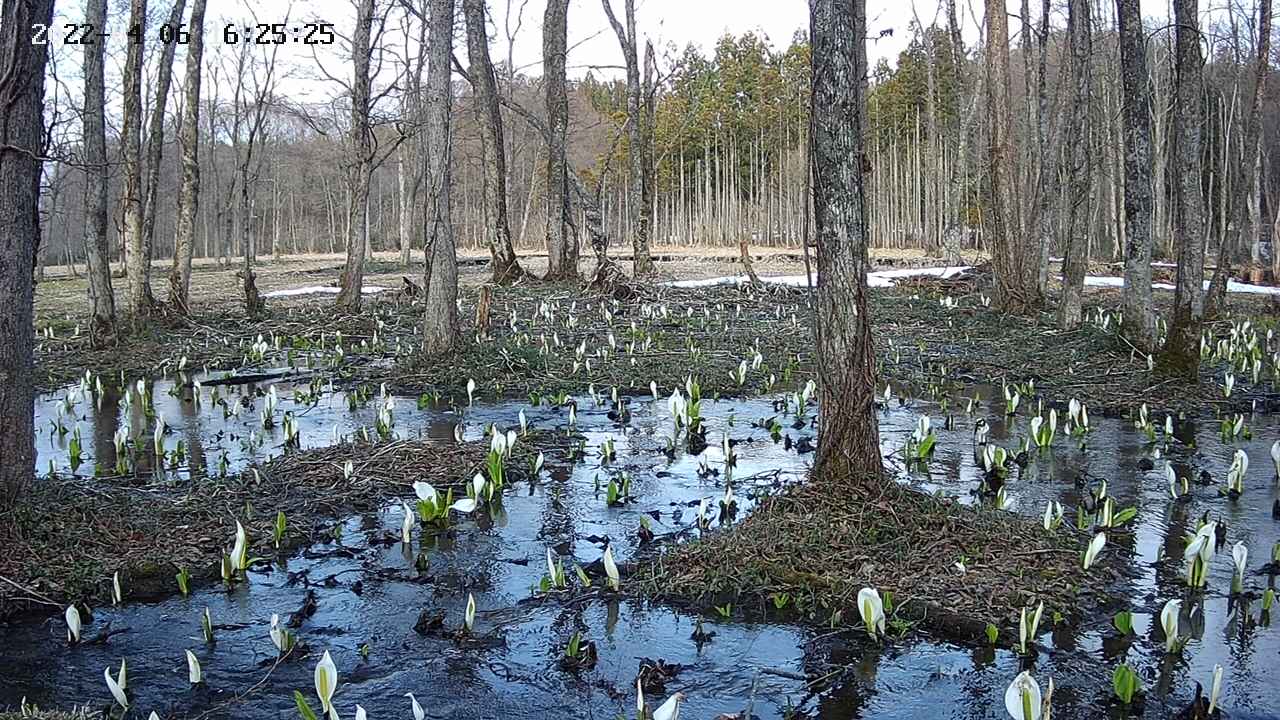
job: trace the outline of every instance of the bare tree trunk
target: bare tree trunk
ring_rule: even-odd
[[[1249,221],[1250,195],[1256,196],[1256,187],[1251,176],[1259,160],[1261,129],[1261,109],[1265,96],[1271,49],[1271,0],[1259,0],[1258,9],[1259,15],[1257,53],[1255,58],[1254,91],[1246,119],[1241,148],[1241,157],[1237,167],[1234,196],[1232,200],[1230,225],[1220,247],[1217,263],[1207,296],[1205,314],[1209,317],[1215,317],[1225,305],[1227,285],[1230,276],[1234,253],[1243,247]]]
[[[154,253],[154,237],[157,197],[164,140],[165,111],[172,82],[172,72],[177,41],[161,42],[162,47],[152,114],[150,119],[146,147],[146,181],[144,195],[143,244],[145,256],[149,267]],[[169,28],[181,28],[186,0],[174,0],[167,23]]]
[[[1001,0],[986,0],[987,45],[985,54],[987,76],[986,81],[991,189],[987,222],[989,244],[993,259],[997,303],[1007,312],[1026,313],[1040,307],[1043,301],[1037,282],[1037,268],[1031,248],[1022,227],[1021,208],[1016,186],[1016,151],[1012,129],[1008,25],[1005,6]]]
[[[484,0],[462,0],[467,36],[468,53],[477,120],[481,136],[480,144],[483,170],[484,219],[492,260],[492,278],[495,283],[508,284],[522,279],[526,274],[518,263],[512,243],[507,206],[506,169],[504,139],[495,74],[489,54],[485,23]]]
[[[1151,269],[1153,216],[1151,113],[1151,92],[1146,60],[1145,36],[1143,31],[1140,0],[1116,0],[1123,93],[1124,151],[1124,196],[1126,247],[1123,296],[1122,300],[1123,328],[1131,343],[1145,352],[1154,352],[1156,344],[1155,316],[1152,300],[1152,273]]]
[[[150,270],[143,223],[143,203],[141,137],[144,39],[146,35],[147,0],[130,0],[130,28],[141,28],[142,32],[128,41],[123,86],[123,119],[121,137],[124,173],[122,205],[126,271],[128,282],[130,307],[135,317],[141,319],[149,315],[153,304],[150,282]]]
[[[880,478],[882,470],[875,410],[875,364],[866,294],[868,222],[865,195],[863,132],[867,67],[865,47],[866,25],[866,0],[810,0],[813,137],[814,203],[818,252],[818,288],[816,324],[821,430],[814,473],[825,482],[837,482],[845,477]]]
[[[52,23],[53,0],[4,0],[0,5],[0,108],[0,301],[5,311],[0,313],[0,438],[0,511],[11,508],[33,475],[35,430],[34,425],[33,306],[34,284],[33,272],[40,243],[39,187],[45,130],[43,108],[45,74],[48,46],[31,43],[32,25]]]
[[[91,343],[98,348],[106,344],[115,336],[116,312],[109,260],[110,248],[108,237],[108,166],[105,131],[105,41],[84,44],[84,89],[85,97],[83,121],[86,184],[84,197],[85,221],[84,237],[86,252],[86,273],[89,279],[90,319]],[[98,27],[107,27],[107,0],[89,0],[86,10],[86,21]]]
[[[427,40],[427,75],[424,112],[427,197],[423,215],[426,226],[424,287],[426,291],[422,351],[428,355],[440,355],[453,349],[461,342],[457,311],[458,273],[450,207],[450,194],[452,159],[452,104],[451,67],[454,0],[429,0],[430,31]]]
[[[1082,295],[1089,248],[1090,228],[1088,220],[1091,190],[1091,161],[1088,146],[1090,137],[1092,28],[1091,23],[1090,0],[1069,0],[1068,31],[1071,49],[1071,73],[1074,84],[1071,119],[1066,141],[1069,164],[1069,182],[1067,227],[1063,266],[1063,285],[1058,314],[1059,328],[1073,329],[1082,321]]]
[[[544,16],[543,43],[545,98],[550,135],[546,171],[547,184],[546,201],[546,229],[549,263],[547,280],[563,280],[578,277],[578,239],[571,227],[566,149],[569,105],[566,87],[567,21],[568,0],[548,0]]]
[[[1160,358],[1162,366],[1173,373],[1192,378],[1198,376],[1200,335],[1203,318],[1203,271],[1205,248],[1204,221],[1204,204],[1200,186],[1203,112],[1203,60],[1201,55],[1197,0],[1174,0],[1175,29],[1175,92],[1173,110],[1174,179],[1173,230],[1178,262],[1173,314],[1167,339]]]
[[[636,34],[634,0],[624,0],[624,11],[625,27],[617,19],[613,11],[610,0],[602,0],[603,7],[618,40],[624,56],[626,72],[628,132],[628,214],[635,220],[632,231],[633,261],[633,274],[637,276],[653,272],[654,268],[649,253],[648,230],[649,215],[643,201],[644,175],[644,161],[646,134],[638,53],[638,40]]]
[[[200,96],[202,74],[204,18],[207,0],[194,0],[190,24],[191,39],[187,51],[183,116],[179,132],[181,151],[182,176],[178,199],[174,251],[169,279],[171,304],[179,311],[185,313],[189,311],[189,293],[196,218],[199,211],[200,181],[199,150]]]
[[[352,43],[353,78],[351,92],[351,118],[348,178],[349,195],[345,266],[340,279],[340,291],[336,299],[337,306],[349,312],[357,312],[361,304],[363,273],[366,256],[368,226],[367,222],[369,191],[373,157],[372,132],[369,119],[371,86],[370,67],[370,49],[374,11],[374,0],[360,0]]]

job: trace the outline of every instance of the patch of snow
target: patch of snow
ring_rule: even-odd
[[[263,298],[272,298],[293,297],[317,294],[326,294],[337,295],[341,289],[335,286],[305,286],[307,287],[278,290],[268,292],[263,294]],[[389,288],[379,286],[366,285],[361,288],[362,295],[370,295],[385,291]]]
[[[927,276],[949,279],[970,270],[971,266],[948,266],[943,267],[894,269],[871,272],[867,277],[867,285],[871,288],[881,288],[892,287],[896,279]],[[749,282],[748,276],[723,276],[701,279],[671,281],[663,284],[677,288],[699,288],[723,285],[739,285]],[[1263,286],[1233,281],[1228,282],[1228,292],[1280,296],[1280,287]],[[758,279],[764,283],[801,287],[807,286],[807,278],[803,275],[786,275],[782,276],[762,276]],[[1123,287],[1123,277],[1107,276],[1087,276],[1084,281],[1085,286],[1119,288]],[[1153,289],[1171,291],[1175,289],[1170,283],[1153,283]],[[1206,289],[1210,286],[1207,280],[1204,285]],[[814,280],[816,286],[817,277],[815,273]]]
[[[1262,286],[1238,282],[1231,279],[1228,283],[1228,292],[1249,294],[1280,295],[1280,287]],[[1123,278],[1112,276],[1086,276],[1084,285],[1091,286],[1121,288],[1124,283]],[[1175,290],[1175,286],[1168,283],[1153,283],[1153,289],[1171,291]],[[1204,281],[1204,287],[1207,291],[1209,285],[1209,281]]]
[[[867,277],[868,287],[877,288],[892,287],[895,279],[926,276],[948,279],[971,269],[968,265],[925,268],[908,268],[870,272]],[[748,276],[723,276],[703,279],[672,281],[663,284],[670,287],[683,288],[697,288],[724,285],[734,285],[743,284],[749,281]],[[762,276],[758,279],[764,283],[801,287],[805,287],[808,281],[805,275],[787,275],[783,276]],[[815,273],[814,280],[816,286],[817,277]]]

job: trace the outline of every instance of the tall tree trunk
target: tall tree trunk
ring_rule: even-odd
[[[818,260],[818,284],[816,336],[822,429],[813,473],[828,483],[847,477],[878,478],[882,471],[875,411],[875,364],[866,294],[868,223],[865,193],[863,137],[867,67],[865,47],[866,25],[866,0],[810,0],[813,137],[811,147],[814,171],[814,203]]]
[[[492,278],[495,283],[507,284],[520,280],[525,274],[516,257],[512,242],[508,215],[504,137],[495,75],[489,53],[485,22],[485,0],[462,0],[466,27],[468,51],[476,114],[481,137],[480,145],[483,170],[484,220],[492,261]]]
[[[1217,263],[1207,296],[1205,315],[1215,317],[1225,305],[1227,284],[1230,278],[1233,255],[1243,247],[1249,224],[1249,208],[1251,195],[1256,199],[1256,187],[1252,176],[1259,159],[1261,128],[1261,107],[1264,100],[1271,53],[1271,0],[1259,0],[1258,39],[1254,64],[1254,91],[1246,119],[1241,148],[1241,156],[1235,176],[1229,228],[1220,247]]]
[[[143,224],[143,203],[141,139],[144,39],[146,35],[147,0],[131,0],[129,25],[142,31],[128,41],[123,86],[123,118],[121,136],[124,174],[123,195],[121,199],[126,271],[128,283],[130,307],[136,319],[145,318],[151,312],[153,301],[150,285],[150,268]]]
[[[39,187],[45,130],[43,110],[45,70],[49,46],[31,43],[32,25],[52,23],[53,0],[3,0],[0,4],[0,108],[0,301],[5,311],[0,313],[0,438],[0,512],[11,507],[34,474],[34,414],[33,317],[34,271],[40,239]]]
[[[146,149],[146,180],[144,196],[143,244],[145,256],[149,267],[154,253],[154,235],[158,189],[164,141],[165,110],[172,81],[172,72],[177,41],[161,42],[162,47],[152,114],[150,119]],[[186,0],[174,0],[167,24],[169,28],[181,28]]]
[[[430,30],[427,40],[427,77],[424,109],[426,178],[427,190],[423,216],[426,227],[424,288],[426,293],[423,332],[423,352],[429,356],[448,352],[460,343],[460,333],[457,313],[458,273],[450,207],[450,194],[452,159],[452,104],[451,67],[454,0],[428,0]]]
[[[1088,257],[1090,232],[1089,219],[1091,181],[1090,130],[1092,32],[1090,0],[1070,0],[1068,8],[1068,32],[1071,50],[1071,73],[1074,84],[1071,119],[1066,141],[1069,164],[1069,184],[1067,221],[1063,267],[1063,285],[1058,314],[1059,328],[1073,329],[1082,321],[1082,300],[1083,284]]]
[[[84,44],[84,90],[85,96],[83,120],[85,167],[85,222],[84,235],[90,306],[90,335],[94,347],[104,346],[115,335],[116,313],[110,266],[110,245],[108,239],[108,166],[105,129],[105,87],[104,74],[106,41]],[[86,22],[105,29],[107,20],[107,0],[89,0],[86,10]]]
[[[646,136],[640,69],[638,57],[638,40],[636,34],[634,0],[624,0],[624,11],[625,27],[617,19],[613,11],[610,0],[602,0],[602,4],[623,53],[626,71],[628,134],[628,182],[626,203],[630,222],[632,226],[633,274],[638,275],[651,273],[654,269],[649,253],[648,230],[649,217],[643,200],[644,182],[644,160]]]
[[[204,18],[207,0],[194,0],[190,24],[191,39],[187,51],[183,116],[179,132],[181,151],[182,178],[178,196],[174,251],[169,279],[171,305],[184,314],[189,310],[189,293],[196,220],[199,210],[200,182],[199,150],[200,95],[202,72]]]
[[[644,248],[636,255],[643,255],[644,272],[651,272],[655,270],[649,253],[654,231],[654,197],[656,193],[655,137],[656,129],[656,95],[657,69],[654,50],[651,42],[646,42],[643,82],[643,93],[641,109],[641,182],[637,237]],[[740,240],[746,238],[740,233]]]
[[[1169,372],[1191,378],[1198,376],[1200,335],[1203,318],[1203,278],[1205,247],[1204,222],[1204,203],[1201,190],[1201,165],[1203,109],[1203,60],[1201,55],[1197,0],[1174,0],[1175,29],[1175,90],[1173,108],[1173,152],[1174,174],[1173,231],[1178,264],[1172,320],[1160,361]]]
[[[567,15],[569,0],[547,0],[543,29],[543,43],[545,99],[550,136],[546,169],[547,188],[546,197],[546,231],[549,259],[548,280],[563,280],[578,277],[578,239],[571,227],[566,149],[569,106],[566,87]]]
[[[1016,151],[1012,129],[1010,59],[1007,16],[1004,2],[1000,0],[986,0],[987,45],[986,50],[986,85],[989,141],[990,187],[989,210],[987,214],[988,244],[993,258],[996,298],[999,305],[1008,312],[1027,313],[1041,306],[1042,300],[1037,281],[1037,268],[1031,246],[1022,227],[1021,206],[1016,187]]]
[[[370,49],[374,11],[374,0],[360,0],[352,42],[353,72],[349,139],[348,198],[345,266],[340,279],[340,291],[336,299],[337,306],[349,312],[357,312],[361,306],[363,274],[368,242],[368,205],[373,153],[369,103],[371,94]]]
[[[1154,352],[1156,344],[1156,330],[1152,296],[1152,275],[1153,195],[1152,181],[1151,92],[1146,60],[1145,36],[1143,31],[1140,0],[1116,0],[1123,95],[1124,149],[1124,201],[1126,245],[1123,295],[1122,299],[1123,329],[1132,344],[1147,353]]]

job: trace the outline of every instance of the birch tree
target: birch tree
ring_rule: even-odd
[[[1144,352],[1153,353],[1156,343],[1156,328],[1152,297],[1152,273],[1151,269],[1153,214],[1151,115],[1151,91],[1146,59],[1146,48],[1139,0],[1116,0],[1121,68],[1124,136],[1124,202],[1126,249],[1122,299],[1123,329],[1130,342]]]
[[[1174,0],[1175,40],[1175,85],[1172,111],[1173,123],[1173,230],[1177,261],[1177,267],[1173,313],[1167,339],[1160,358],[1162,366],[1174,374],[1195,378],[1199,367],[1199,344],[1203,313],[1203,271],[1205,248],[1204,203],[1201,192],[1202,124],[1204,120],[1203,75],[1197,0]]]
[[[423,211],[425,226],[425,265],[424,286],[426,294],[423,333],[423,352],[429,355],[443,354],[453,349],[461,341],[457,312],[458,276],[450,203],[452,156],[452,96],[451,71],[453,27],[455,0],[429,0],[428,10],[429,30],[427,41],[427,76],[425,92],[424,121],[426,200]]]
[[[151,312],[153,301],[150,285],[150,268],[145,241],[141,144],[143,65],[144,46],[147,33],[147,0],[131,0],[129,24],[132,33],[128,42],[123,82],[123,115],[121,137],[124,176],[121,202],[126,270],[130,308],[136,319],[146,318]]]
[[[368,245],[368,226],[367,221],[370,180],[373,164],[373,135],[370,120],[371,77],[370,72],[371,41],[374,19],[374,0],[358,0],[356,23],[351,45],[353,72],[350,115],[348,173],[349,199],[347,211],[346,256],[345,266],[340,278],[340,288],[335,305],[348,312],[357,312],[361,304],[365,252]]]
[[[1070,45],[1070,71],[1073,84],[1073,95],[1066,144],[1069,184],[1062,287],[1058,316],[1059,328],[1073,329],[1082,321],[1082,293],[1089,248],[1089,224],[1091,187],[1090,130],[1092,27],[1090,0],[1068,0],[1068,33]]]
[[[875,365],[866,293],[868,223],[865,193],[863,131],[867,69],[865,0],[810,0],[812,132],[814,213],[817,245],[818,292],[815,322],[820,402],[824,412],[814,472],[825,478],[878,478],[882,473],[877,421],[874,407]]]
[[[646,181],[652,182],[645,172],[645,142],[648,135],[642,92],[637,40],[634,0],[624,0],[624,12],[625,28],[616,17],[610,0],[602,0],[603,8],[618,40],[624,57],[627,93],[626,107],[628,136],[628,189],[627,208],[634,221],[632,228],[633,274],[637,276],[653,272],[654,268],[650,255],[648,236],[652,217],[651,208],[644,202]]]
[[[116,312],[109,260],[110,248],[108,237],[108,164],[106,144],[105,107],[105,40],[84,43],[84,104],[82,116],[85,175],[84,213],[84,235],[90,307],[90,337],[94,347],[103,347],[116,333]],[[107,0],[88,0],[86,7],[86,22],[105,29],[107,21]]]
[[[183,113],[179,133],[182,173],[177,203],[177,212],[173,257],[169,278],[169,301],[180,313],[188,310],[190,281],[200,194],[199,137],[201,84],[202,77],[204,20],[207,0],[194,0],[190,23],[191,40],[187,50]]]
[[[49,46],[31,43],[31,27],[36,24],[48,25],[52,22],[53,0],[0,0],[0,84],[0,299],[5,311],[0,313],[0,434],[5,440],[0,446],[0,511],[10,508],[32,476],[35,459],[33,333],[34,268],[40,239],[39,206],[39,184],[43,154],[45,74]]]
[[[578,277],[578,239],[570,224],[569,184],[566,151],[569,105],[566,87],[567,15],[569,0],[547,0],[543,26],[543,55],[545,98],[549,130],[548,149],[546,168],[546,237],[549,259],[548,280],[566,280]]]
[[[1021,203],[1017,192],[1016,151],[1012,125],[1008,24],[1004,0],[985,0],[987,39],[985,55],[986,71],[986,98],[988,122],[988,154],[990,186],[986,219],[994,269],[996,301],[1005,311],[1016,313],[1029,312],[1043,304],[1038,284],[1035,257],[1022,226]]]
[[[187,0],[174,0],[166,25],[172,34],[167,41],[163,41],[157,70],[156,87],[148,131],[146,146],[145,188],[143,202],[143,249],[149,269],[153,256],[154,235],[158,189],[163,151],[167,100],[172,82],[172,73],[177,44],[178,34]]]
[[[474,107],[481,137],[480,147],[483,172],[484,224],[490,250],[493,282],[508,285],[521,279],[526,274],[519,264],[512,243],[507,204],[507,175],[503,128],[495,75],[488,47],[484,0],[462,0],[470,65],[469,74],[473,87]]]
[[[1259,164],[1261,125],[1261,111],[1270,72],[1272,0],[1258,0],[1258,33],[1254,63],[1254,90],[1244,123],[1240,160],[1236,167],[1233,180],[1235,191],[1231,200],[1231,212],[1228,231],[1221,244],[1214,273],[1207,296],[1205,315],[1215,317],[1225,304],[1227,284],[1230,277],[1234,254],[1243,248],[1248,229],[1250,196],[1256,196],[1256,187],[1253,176]],[[1273,238],[1273,254],[1280,246],[1280,238]]]

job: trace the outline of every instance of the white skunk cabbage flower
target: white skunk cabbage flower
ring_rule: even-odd
[[[1160,622],[1165,635],[1165,646],[1166,652],[1171,653],[1176,652],[1179,642],[1181,601],[1176,599],[1167,601],[1160,614]]]
[[[618,591],[620,587],[620,574],[611,550],[611,546],[607,546],[602,560],[608,579],[609,585],[614,591]]]
[[[1090,542],[1084,554],[1083,561],[1083,569],[1087,570],[1090,569],[1105,546],[1107,539],[1104,532],[1098,532]]]
[[[464,514],[469,514],[475,511],[478,506],[477,500],[473,498],[463,498],[454,502],[450,507],[451,510],[455,510]]]
[[[486,480],[483,475],[477,473],[473,478],[471,482],[472,495],[477,498],[480,497],[484,490],[486,485]]]
[[[433,504],[437,501],[438,493],[434,487],[428,483],[422,481],[418,481],[413,484],[414,493],[419,499]]]
[[[1209,717],[1213,717],[1220,695],[1223,669],[1221,665],[1215,664],[1210,694],[1210,700],[1208,712]]]
[[[189,682],[193,685],[197,685],[203,682],[203,676],[201,667],[198,659],[192,651],[188,649],[185,652],[187,661]]]
[[[1028,671],[1022,671],[1011,683],[1005,692],[1005,704],[1007,712],[1015,720],[1039,720],[1042,713],[1042,694],[1038,683]]]
[[[474,397],[474,393],[477,387],[476,383],[474,379],[468,379],[466,387],[468,398],[468,404],[470,407],[473,403]]]
[[[678,720],[680,713],[680,706],[684,699],[684,694],[680,692],[676,692],[654,711],[652,717],[653,720]]]
[[[111,676],[109,668],[104,669],[104,677],[109,690],[117,704],[126,710],[129,708],[129,703],[125,693],[125,677],[122,664],[122,672],[119,681]]]
[[[651,381],[649,388],[653,398],[656,401],[659,397],[658,389],[657,385],[655,381]]]
[[[417,700],[413,693],[410,692],[405,694],[411,701],[412,712],[415,720],[425,720],[426,715],[424,710]]]
[[[1232,556],[1237,575],[1243,577],[1246,568],[1248,555],[1247,546],[1242,542],[1237,542],[1232,549]]]
[[[314,675],[314,683],[316,692],[322,704],[322,712],[327,713],[332,720],[337,720],[337,713],[332,704],[332,698],[338,685],[338,673],[335,663],[326,649],[322,658],[315,668]]]
[[[1273,461],[1275,468],[1277,479],[1280,479],[1280,440],[1273,442],[1270,451],[1270,455]]]
[[[272,614],[270,623],[269,636],[275,647],[281,652],[286,651],[287,631],[280,627],[280,619],[278,614]]]
[[[401,530],[401,534],[402,542],[406,545],[411,544],[411,534],[416,511],[408,502],[403,502],[404,515]]]
[[[73,644],[80,642],[82,626],[81,616],[75,605],[69,605],[65,612],[65,618],[68,629],[68,641]]]
[[[474,595],[469,592],[464,618],[464,627],[469,632],[473,629],[476,610],[476,605]]]
[[[367,712],[361,705],[356,704],[355,720],[367,720]]]
[[[241,523],[237,519],[236,524],[236,531],[234,544],[230,554],[230,558],[234,568],[238,570],[242,570],[246,569],[248,564],[247,547],[248,538],[247,533]]]
[[[885,634],[885,620],[882,597],[875,588],[862,588],[859,592],[857,597],[858,609],[861,617],[867,628],[868,633],[874,638],[879,634]]]

